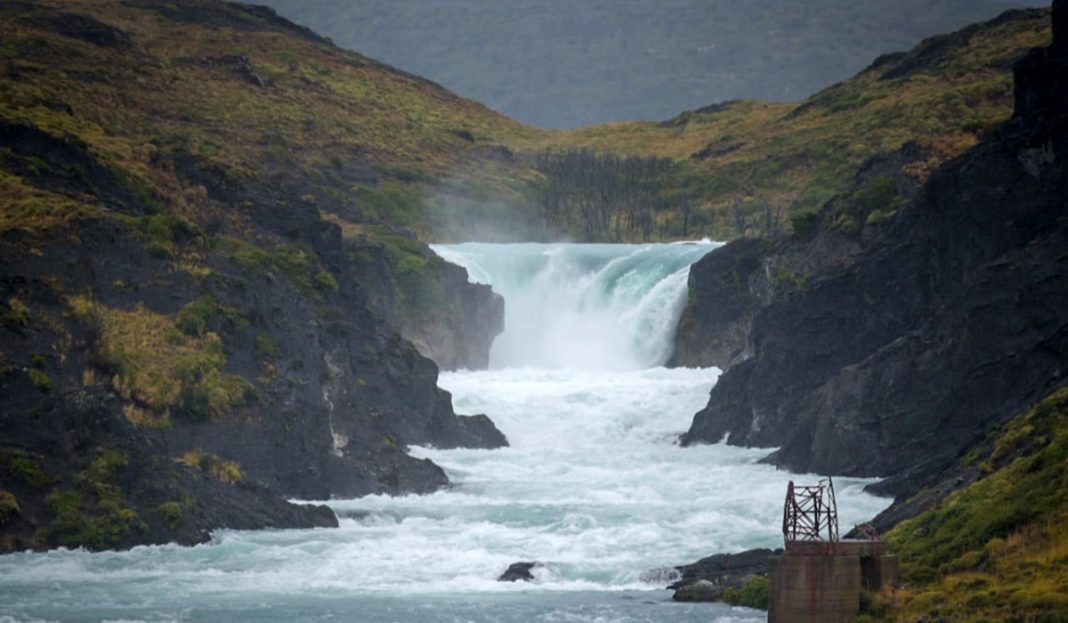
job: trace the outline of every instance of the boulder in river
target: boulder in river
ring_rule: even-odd
[[[518,562],[510,565],[506,571],[502,575],[498,577],[498,581],[502,582],[529,581],[535,579],[531,570],[541,564],[537,562]]]

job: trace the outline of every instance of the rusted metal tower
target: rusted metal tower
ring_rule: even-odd
[[[837,508],[833,481],[828,478],[813,486],[799,486],[789,482],[784,508],[783,529],[785,548],[781,555],[772,556],[769,565],[769,623],[852,623],[858,618],[861,590],[877,591],[896,584],[898,575],[897,557],[886,553],[886,544],[876,539],[840,539]]]
[[[788,548],[791,542],[802,541],[826,542],[832,546],[839,541],[838,516],[832,478],[828,478],[813,486],[796,486],[793,481],[789,482],[784,506],[783,525],[784,540]]]

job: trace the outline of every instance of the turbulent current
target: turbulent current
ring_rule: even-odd
[[[665,568],[712,554],[780,543],[781,506],[787,480],[814,481],[816,476],[790,475],[756,462],[768,452],[717,445],[681,448],[674,442],[706,400],[718,374],[716,369],[663,369],[685,297],[688,266],[715,246],[707,243],[664,245],[505,245],[471,244],[434,247],[440,255],[467,268],[473,280],[491,284],[506,300],[506,330],[493,345],[490,371],[443,373],[439,384],[452,392],[457,413],[488,413],[512,444],[500,451],[411,449],[443,466],[455,486],[431,495],[329,501],[341,519],[340,529],[261,532],[217,531],[211,543],[195,547],[139,547],[127,552],[95,553],[68,551],[0,556],[0,621],[183,621],[612,622],[693,621],[731,623],[764,621],[762,612],[716,604],[675,604],[663,587],[671,578]],[[836,480],[841,523],[845,528],[876,514],[887,502],[862,493],[863,480]],[[495,578],[516,561],[540,561],[531,583],[499,583]]]

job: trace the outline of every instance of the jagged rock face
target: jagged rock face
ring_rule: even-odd
[[[466,269],[442,260],[428,250],[428,263],[432,261],[441,285],[440,296],[430,305],[418,310],[404,309],[397,299],[397,283],[381,249],[363,242],[357,242],[364,262],[354,266],[355,274],[371,298],[372,309],[418,349],[420,354],[436,363],[441,370],[485,370],[489,364],[489,348],[504,329],[504,298],[493,292],[489,285],[470,283]]]
[[[435,273],[441,285],[440,294],[435,300],[416,309],[410,304],[406,309],[398,300],[398,285],[381,248],[366,240],[357,240],[352,243],[359,251],[360,261],[351,264],[355,275],[369,296],[372,309],[415,346],[419,353],[435,362],[441,370],[480,370],[488,367],[490,349],[494,340],[504,330],[504,299],[487,285],[470,283],[465,269],[442,260],[427,248],[424,259]]]
[[[433,310],[426,320],[403,331],[404,336],[411,341],[422,354],[435,362],[444,370],[455,370],[460,369],[479,370],[488,368],[490,349],[494,340],[504,329],[504,299],[487,285],[470,283],[465,269],[446,263],[445,298],[442,308]]]
[[[30,490],[0,472],[0,490],[15,492],[22,510],[17,523],[0,526],[0,549],[62,544],[120,548],[138,543],[203,540],[212,528],[304,527],[335,524],[332,512],[288,505],[279,496],[313,499],[381,493],[429,492],[449,482],[438,465],[406,455],[407,445],[497,447],[508,443],[486,416],[457,417],[448,394],[436,386],[438,369],[376,313],[349,254],[355,242],[344,240],[336,226],[323,222],[313,208],[293,202],[285,189],[253,184],[238,187],[216,184],[191,161],[173,164],[179,174],[226,206],[248,206],[256,231],[248,239],[318,258],[329,287],[315,288],[308,272],[288,276],[285,269],[250,268],[218,241],[197,243],[190,232],[175,232],[174,245],[196,245],[203,268],[191,272],[169,254],[156,252],[119,218],[88,218],[43,232],[7,231],[1,241],[0,333],[0,451],[24,452],[48,471],[48,482]],[[192,302],[207,297],[227,313],[208,316],[199,330],[214,335],[222,346],[224,367],[217,372],[245,380],[252,395],[239,407],[208,416],[179,403],[161,426],[133,425],[125,409],[138,404],[97,359],[92,331],[70,312],[71,296],[85,296],[104,309],[171,320]],[[81,487],[78,474],[89,468],[97,451],[124,457],[125,463],[108,468],[121,483],[115,486],[138,517],[121,536],[78,540],[89,533],[72,528],[63,540],[53,540],[47,528],[63,518],[50,496]],[[16,157],[39,154],[61,175],[64,161],[80,162],[81,178],[68,180],[72,192],[104,196],[113,186],[106,170],[95,166],[88,151],[44,133],[1,128],[0,138]],[[243,483],[235,487],[175,462],[193,450],[239,465]],[[116,191],[107,197],[114,209],[135,217],[152,212],[135,197]],[[87,392],[94,397],[91,410],[72,410],[61,397]],[[186,373],[195,380],[215,371],[191,367]],[[78,493],[91,502],[93,492]]]
[[[158,443],[150,439],[123,417],[116,396],[101,388],[89,387],[38,400],[31,415],[19,409],[6,408],[0,411],[0,437],[5,441],[0,449],[0,486],[14,495],[21,506],[13,520],[0,525],[0,551],[63,545],[100,549],[169,542],[192,544],[208,541],[211,530],[221,527],[240,529],[335,527],[338,521],[329,507],[292,505],[252,481],[235,485],[204,477],[199,471],[174,461]],[[42,495],[60,490],[68,491],[65,514],[53,518],[64,498]],[[11,379],[4,379],[5,390],[11,388]],[[21,460],[17,469],[11,457]],[[113,465],[101,460],[110,457]]]
[[[782,447],[771,459],[791,469],[870,476],[898,474],[896,493],[947,465],[963,447],[1063,382],[1068,345],[1068,261],[1064,218],[1068,209],[1068,128],[1063,57],[1065,2],[1054,5],[1055,44],[1028,56],[1016,67],[1018,108],[1015,120],[977,148],[937,171],[885,231],[866,242],[864,250],[843,266],[821,271],[803,286],[756,311],[749,339],[754,356],[724,374],[683,440],[687,443],[717,441],[727,434],[731,443]],[[813,243],[795,240],[771,254],[804,254]]]
[[[744,239],[708,254],[691,267],[688,279],[688,305],[680,320],[674,341],[674,350],[668,365],[672,367],[702,367],[715,366],[725,370],[751,356],[748,341],[753,316],[759,304],[751,286],[764,266],[763,260],[768,251],[770,243],[762,239]]]
[[[731,554],[716,554],[702,559],[696,562],[676,567],[681,576],[667,588],[678,590],[701,581],[708,582],[722,590],[728,587],[737,589],[742,587],[746,581],[756,575],[767,575],[770,555],[780,554],[783,550],[755,549]]]
[[[819,217],[823,228],[818,235],[800,244],[795,240],[781,238],[740,239],[709,253],[690,268],[688,305],[680,320],[669,365],[692,367],[716,366],[725,371],[753,356],[753,320],[759,310],[770,307],[808,285],[812,275],[836,273],[852,263],[879,227],[866,228],[860,239],[831,229],[832,215],[826,210]],[[924,160],[928,156],[911,140],[894,152],[869,159],[856,173],[853,186],[860,189],[875,179],[893,178],[903,196],[914,197],[917,191],[915,181],[901,173],[906,165]]]

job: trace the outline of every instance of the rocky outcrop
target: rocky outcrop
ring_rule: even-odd
[[[751,356],[748,342],[753,316],[761,303],[755,293],[755,282],[760,276],[771,242],[764,239],[742,239],[708,254],[691,266],[688,279],[688,304],[681,317],[674,340],[673,353],[667,365],[671,367],[704,367],[715,366],[725,370]]]
[[[754,549],[732,554],[718,554],[707,557],[693,563],[676,567],[680,578],[667,587],[676,591],[673,597],[674,601],[720,601],[726,589],[740,589],[753,577],[767,574],[770,556],[782,550]]]
[[[317,122],[317,115],[352,117],[352,98],[297,77],[302,54],[322,54],[351,75],[392,82],[398,73],[346,52],[264,8],[210,0],[176,3],[138,2],[57,9],[23,1],[0,5],[5,36],[11,39],[11,70],[0,77],[6,89],[39,89],[40,102],[16,101],[0,121],[0,168],[5,202],[0,235],[0,550],[52,546],[125,547],[138,543],[202,541],[210,529],[334,525],[334,515],[326,508],[288,505],[283,499],[433,491],[449,482],[440,466],[408,455],[408,445],[495,448],[507,442],[486,416],[456,416],[448,393],[437,387],[438,367],[407,340],[377,293],[401,291],[411,302],[430,292],[492,326],[466,305],[486,293],[452,286],[461,276],[421,269],[434,254],[421,241],[408,237],[400,250],[386,222],[416,201],[370,207],[384,169],[411,181],[430,172],[417,165],[428,158],[438,165],[463,159],[470,144],[441,130],[446,142],[417,142],[401,160],[366,147],[368,139],[396,128],[386,114],[358,128]],[[257,40],[294,58],[286,76],[265,71]],[[226,32],[249,43],[240,49],[207,45],[203,32]],[[184,57],[157,56],[154,43],[191,40]],[[441,88],[405,75],[405,89],[413,98],[423,87],[450,99]],[[359,262],[369,250],[392,262]],[[296,127],[285,110],[301,110]],[[409,156],[414,169],[393,167]],[[250,106],[235,112],[235,100]]]
[[[460,369],[479,370],[488,368],[490,349],[494,340],[504,329],[504,299],[487,285],[470,283],[465,269],[443,261],[441,268],[443,292],[442,300],[432,308],[417,322],[402,323],[402,334],[426,357],[434,361],[443,370],[455,370]]]
[[[174,461],[158,443],[123,417],[118,399],[110,392],[98,387],[72,390],[37,400],[29,413],[6,407],[0,413],[0,489],[6,490],[18,501],[19,511],[13,522],[0,522],[0,551],[57,546],[84,546],[93,549],[122,548],[140,544],[174,542],[190,544],[208,541],[212,530],[220,528],[242,529],[336,527],[338,521],[329,507],[294,505],[254,481],[228,482],[206,476],[199,469]],[[9,370],[2,377],[5,396],[19,397],[6,391],[18,388],[17,376],[25,376]]]
[[[821,214],[808,214],[807,224],[799,223],[795,239],[780,237],[739,239],[706,255],[691,267],[688,285],[688,304],[679,322],[669,366],[694,367],[716,366],[725,371],[753,355],[753,322],[757,312],[791,296],[808,285],[815,275],[834,272],[852,264],[864,248],[864,244],[882,231],[882,226],[870,225],[856,236],[834,226],[836,214],[849,211],[848,195],[834,199]],[[924,160],[928,156],[915,143],[909,142],[893,152],[868,159],[856,172],[852,185],[853,192],[862,191],[874,182],[889,180],[902,197],[914,197],[918,191],[915,181],[903,173],[907,166]]]
[[[672,600],[682,602],[717,602],[722,600],[724,589],[725,588],[709,580],[700,579],[675,589]]]
[[[498,577],[496,581],[503,582],[530,581],[534,580],[534,576],[531,570],[541,565],[536,562],[518,562],[510,565],[507,570]]]
[[[437,278],[441,284],[441,296],[428,309],[400,311],[399,332],[416,347],[423,356],[435,362],[441,370],[485,370],[489,365],[489,348],[504,329],[504,299],[486,284],[468,282],[467,269],[436,259],[431,261],[438,273]]]
[[[1057,1],[1053,11],[1055,42],[1050,48],[1034,51],[1016,66],[1017,110],[1014,119],[976,148],[938,170],[888,224],[860,235],[856,252],[840,254],[844,261],[823,265],[783,296],[774,296],[754,313],[748,341],[753,356],[724,373],[682,442],[715,442],[727,435],[730,443],[781,447],[770,460],[790,469],[867,476],[898,476],[890,493],[901,493],[950,464],[956,455],[1000,423],[1064,382],[1068,335],[1068,256],[1065,252],[1068,185],[1068,125],[1065,2]],[[763,262],[815,253],[837,235],[824,225],[811,241],[796,238],[770,249]]]
[[[5,548],[83,543],[91,547],[117,547],[172,540],[187,543],[203,540],[212,528],[302,527],[332,524],[334,515],[285,503],[281,496],[312,499],[380,493],[429,492],[449,482],[438,465],[406,455],[406,445],[497,447],[508,443],[485,416],[458,417],[453,413],[449,394],[436,386],[437,368],[369,310],[341,262],[332,267],[339,283],[337,294],[312,294],[279,273],[247,269],[225,255],[209,256],[212,278],[202,281],[175,267],[170,257],[156,257],[124,225],[108,219],[81,221],[77,233],[79,245],[70,244],[74,231],[53,231],[46,237],[10,231],[0,245],[6,266],[0,284],[5,322],[0,328],[0,384],[5,399],[0,408],[0,452],[22,452],[49,477],[41,486],[23,490],[0,475],[0,489],[16,492],[25,522],[3,528]],[[135,322],[178,317],[194,301],[212,301],[200,331],[217,336],[226,351],[223,373],[247,380],[250,398],[231,412],[212,414],[185,400],[134,425],[134,414],[153,411],[125,389],[130,364],[101,361],[102,328],[72,316],[69,297],[88,292],[101,311]],[[120,491],[127,507],[140,518],[119,535],[103,541],[81,529],[57,541],[52,527],[62,519],[49,500],[80,489],[78,473],[87,469],[96,453],[113,450],[123,456]],[[235,485],[183,465],[190,455],[233,466],[242,479]],[[85,391],[96,397],[90,413],[97,426],[88,426],[58,398]],[[308,237],[327,259],[331,244],[344,244],[327,230]],[[86,501],[78,515],[97,516],[96,502]],[[152,342],[153,327],[130,326]],[[66,443],[57,431],[79,431],[76,440]]]
[[[394,238],[409,256],[399,262],[388,258],[389,251],[366,239],[357,239],[353,244],[355,251],[349,254],[353,269],[370,297],[372,307],[380,317],[384,318],[424,356],[432,360],[443,370],[480,370],[488,367],[490,349],[494,340],[504,330],[504,299],[487,285],[470,283],[465,269],[445,261],[428,248],[417,242],[410,231],[393,229]],[[398,270],[398,263],[406,263],[404,270]]]

